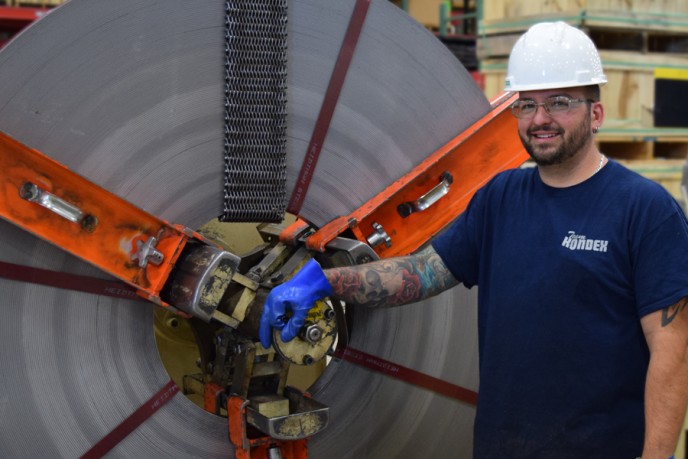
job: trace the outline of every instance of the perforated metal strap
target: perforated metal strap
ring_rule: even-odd
[[[0,261],[0,278],[16,281],[53,287],[66,290],[76,291],[136,301],[149,302],[138,295],[135,288],[120,281],[102,279],[98,278],[22,265]]]
[[[342,359],[369,369],[443,395],[476,406],[478,397],[478,393],[474,391],[440,379],[397,364],[367,353],[349,347],[335,351],[335,357]]]
[[[178,386],[171,380],[135,411],[82,455],[80,459],[96,459],[101,458],[115,447],[149,418],[153,415],[176,395],[179,391]]]
[[[282,220],[286,206],[287,64],[287,0],[233,0],[225,2],[226,13],[225,32],[226,43],[225,54],[225,143],[224,210],[220,220],[230,222],[278,222]]]
[[[287,210],[296,215],[300,213],[317,164],[320,153],[325,141],[330,125],[356,46],[358,42],[371,0],[357,0],[329,83],[309,144],[296,184],[288,205]]]

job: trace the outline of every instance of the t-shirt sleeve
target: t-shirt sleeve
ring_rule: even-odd
[[[644,219],[645,225],[640,225],[643,231],[639,231],[632,243],[634,248],[632,251],[633,275],[635,286],[636,303],[640,317],[672,305],[688,295],[688,223],[684,214],[676,202],[668,195],[653,200],[646,213],[638,218]]]

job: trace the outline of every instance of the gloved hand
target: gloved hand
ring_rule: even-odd
[[[305,323],[308,312],[314,305],[316,301],[332,294],[332,288],[320,266],[315,260],[311,259],[288,281],[274,288],[269,294],[265,302],[261,318],[259,330],[259,336],[261,343],[266,349],[272,345],[272,329],[281,330],[280,336],[282,340],[286,342],[295,338]],[[292,313],[291,317],[286,316],[288,311]]]

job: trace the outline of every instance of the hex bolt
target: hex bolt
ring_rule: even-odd
[[[328,320],[332,320],[335,316],[336,314],[334,310],[329,308],[325,310],[324,315],[325,319]]]
[[[315,325],[310,325],[312,326],[307,327],[305,335],[307,341],[313,344],[317,344],[322,337],[322,330],[319,326]]]

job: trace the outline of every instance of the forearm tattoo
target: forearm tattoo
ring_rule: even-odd
[[[437,253],[430,247],[419,253],[410,256],[388,259],[357,266],[336,268],[327,270],[326,274],[332,286],[334,296],[344,301],[374,307],[386,307],[412,303],[435,295],[457,284],[456,280],[448,270]]]
[[[678,301],[677,303],[662,310],[661,319],[661,323],[662,327],[668,326],[678,315],[680,313],[684,311],[688,308],[688,296]]]

